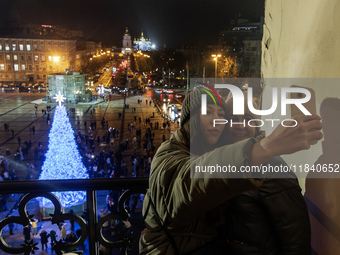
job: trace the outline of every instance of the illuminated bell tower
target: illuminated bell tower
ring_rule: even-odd
[[[123,37],[122,46],[122,53],[128,55],[130,55],[131,54],[133,49],[132,46],[132,42],[131,37],[128,30],[128,27],[126,27],[125,33]]]

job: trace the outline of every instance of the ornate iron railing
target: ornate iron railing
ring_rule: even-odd
[[[18,247],[14,247],[7,244],[2,236],[3,228],[7,225],[13,223],[25,226],[30,225],[33,215],[29,215],[26,209],[27,203],[34,198],[39,197],[44,197],[51,200],[54,205],[54,212],[51,216],[51,224],[58,224],[67,220],[73,220],[78,224],[81,230],[81,235],[75,242],[70,243],[60,240],[52,245],[52,249],[58,254],[63,254],[64,252],[73,251],[79,247],[83,246],[86,239],[88,237],[89,249],[89,254],[94,255],[98,255],[98,243],[107,248],[120,248],[120,254],[127,254],[127,250],[130,244],[135,241],[130,234],[117,241],[109,241],[103,236],[102,229],[103,224],[110,220],[127,221],[130,217],[128,212],[124,207],[126,200],[133,194],[145,194],[148,187],[148,178],[130,178],[108,179],[101,179],[71,180],[56,180],[40,181],[36,180],[11,182],[0,182],[0,193],[5,194],[22,193],[26,194],[20,201],[18,209],[19,216],[10,216],[4,219],[0,219],[0,250],[10,254],[31,254],[38,249],[37,244],[33,240],[25,241]],[[63,213],[61,205],[57,197],[52,194],[55,191],[86,191],[87,195],[87,199],[88,223],[82,217],[68,213]],[[97,219],[97,197],[96,192],[100,190],[125,190],[119,199],[117,212],[113,212],[98,220]]]

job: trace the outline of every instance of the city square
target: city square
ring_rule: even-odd
[[[340,8],[338,0],[319,0],[157,1],[43,1],[12,0],[3,2],[0,9],[0,255],[21,254],[151,255],[155,254],[182,255],[228,254],[233,255],[278,254],[311,255],[333,255],[340,253],[340,201],[339,122],[340,110],[339,47],[340,31],[338,27]]]

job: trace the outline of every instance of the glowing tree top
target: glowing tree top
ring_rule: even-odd
[[[69,179],[84,179],[89,178],[87,171],[83,163],[75,141],[74,132],[70,123],[65,106],[61,105],[61,102],[65,99],[60,93],[56,95],[56,101],[60,104],[56,107],[51,129],[49,135],[49,141],[47,153],[45,154],[46,158],[43,164],[41,173],[39,179],[42,180]],[[68,192],[53,192],[59,199],[63,207],[69,207],[83,203],[86,199],[86,195],[85,191],[72,191]],[[48,199],[42,199],[41,206],[48,207],[53,205]]]

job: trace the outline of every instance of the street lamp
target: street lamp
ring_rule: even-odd
[[[215,62],[215,83],[216,85],[217,71],[217,61],[220,56],[221,58],[221,54],[216,54],[218,55],[214,54],[212,55],[210,55],[214,58]]]

